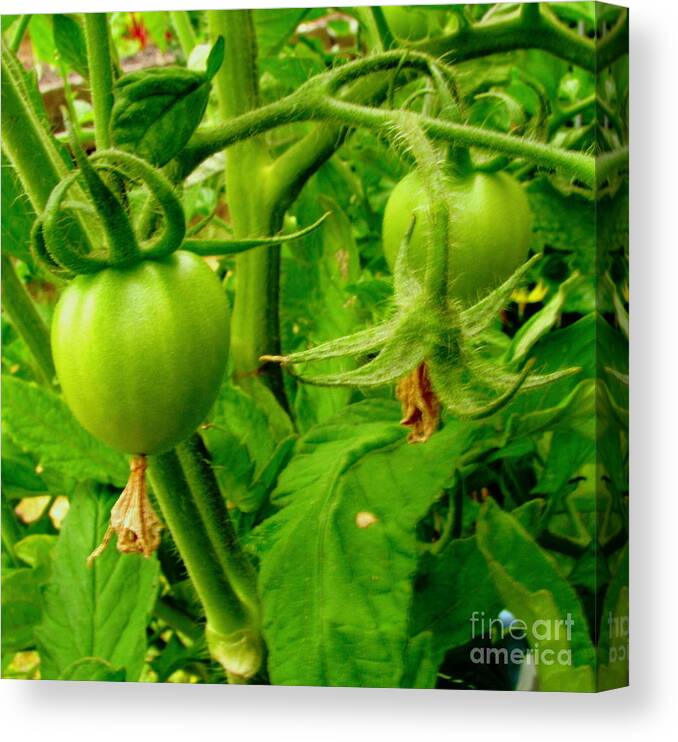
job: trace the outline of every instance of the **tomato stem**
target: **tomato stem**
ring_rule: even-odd
[[[281,371],[277,366],[270,366],[262,374],[259,358],[265,352],[278,352],[280,348],[279,295],[280,252],[278,246],[264,246],[238,255],[236,262],[236,276],[237,288],[231,327],[231,354],[236,382],[256,397],[267,392],[261,390],[262,385],[268,387],[283,408],[287,407]],[[214,42],[222,35],[226,44],[224,61],[214,80],[222,117],[227,121],[248,114],[259,105],[257,54],[256,36],[251,11],[208,11],[210,34]],[[249,135],[227,153],[225,176],[234,237],[238,239],[275,234],[281,228],[283,213],[275,214],[267,192],[267,171],[271,164],[265,141]]]
[[[15,53],[19,50],[22,41],[32,16],[31,14],[22,14],[18,20],[16,28],[9,45],[11,51]]]
[[[208,527],[194,498],[194,492],[189,485],[178,454],[174,451],[148,458],[148,472],[155,496],[166,524],[172,536],[205,611],[208,646],[213,657],[222,664],[230,679],[239,681],[250,678],[259,670],[263,652],[258,620],[249,604],[244,603],[226,571],[210,533],[214,534],[214,526]],[[189,467],[191,479],[195,478],[195,469],[203,470],[201,463],[195,463]],[[185,462],[190,454],[184,449],[183,455]],[[211,508],[218,509],[217,502],[211,501]],[[223,524],[223,512],[218,519]],[[226,509],[221,499],[221,508]]]
[[[113,102],[113,71],[107,17],[106,13],[84,13],[85,33],[88,63],[90,87],[92,98],[95,128],[95,141],[97,149],[102,149],[110,146],[110,121]]]
[[[55,378],[55,371],[52,356],[48,328],[38,313],[34,304],[23,283],[17,274],[14,264],[8,255],[3,253],[1,259],[2,281],[2,305],[13,325],[30,350],[36,362],[36,371],[41,381],[47,385],[53,385]]]
[[[209,461],[209,455],[200,437],[196,435],[179,445],[176,449],[188,485],[218,559],[224,572],[243,603],[247,605],[253,616],[257,619],[259,612],[258,598],[256,590],[256,574],[249,560],[243,552],[232,524],[221,492]]]
[[[171,11],[169,13],[172,25],[177,34],[179,42],[185,57],[188,58],[193,49],[196,45],[196,37],[187,11]]]
[[[412,51],[403,61],[403,50],[398,50],[358,60],[313,78],[295,92],[275,103],[229,117],[225,123],[198,131],[179,158],[183,176],[187,174],[209,156],[222,148],[231,147],[281,125],[304,121],[328,121],[340,126],[372,128],[386,133],[401,124],[403,115],[416,116],[427,135],[436,140],[463,147],[477,147],[512,157],[524,158],[550,170],[554,169],[593,188],[596,181],[594,157],[530,139],[465,124],[402,111],[390,111],[345,100],[339,91],[342,87],[363,77],[401,67],[427,72],[432,59]],[[276,209],[270,200],[258,201],[260,218]],[[614,161],[615,167],[625,167],[628,150],[621,150]],[[254,170],[240,168],[241,177],[246,177],[251,190]],[[269,168],[273,173],[281,170],[277,162]],[[241,161],[230,157],[232,163]]]

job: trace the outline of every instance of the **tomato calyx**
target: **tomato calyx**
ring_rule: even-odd
[[[121,150],[111,149],[101,150],[88,158],[75,141],[73,147],[78,168],[64,177],[52,191],[43,212],[35,222],[32,233],[32,246],[38,260],[54,273],[69,276],[96,273],[107,268],[125,268],[144,260],[165,257],[180,247],[186,231],[184,211],[172,185],[163,174],[141,158]],[[148,240],[146,234],[136,234],[131,217],[121,201],[121,194],[129,181],[145,186],[162,215],[160,228]],[[105,249],[93,247],[96,234],[104,234]]]
[[[130,462],[130,476],[126,486],[111,511],[109,525],[100,544],[89,556],[87,560],[88,566],[93,566],[94,562],[105,550],[114,534],[117,534],[117,549],[122,554],[139,553],[149,559],[159,546],[162,525],[154,509],[148,496],[146,476],[147,460],[145,455],[133,456]]]
[[[302,382],[322,386],[375,387],[402,381],[401,400],[404,404],[404,423],[412,426],[409,442],[423,442],[434,432],[437,425],[436,407],[438,402],[456,417],[478,419],[492,415],[508,403],[519,391],[546,385],[581,370],[574,368],[546,375],[531,374],[533,363],[529,362],[519,371],[485,361],[481,352],[483,337],[526,274],[541,256],[536,255],[522,265],[497,288],[469,307],[447,295],[441,276],[445,275],[445,264],[427,268],[423,275],[410,267],[408,252],[413,229],[413,223],[403,239],[397,259],[394,286],[394,312],[385,322],[349,336],[330,341],[311,349],[283,356],[262,356],[261,361],[277,361],[287,366],[329,358],[356,357],[377,353],[366,364],[345,372],[316,376],[294,373]],[[447,224],[433,225],[432,234],[448,235]],[[449,219],[448,210],[438,208],[431,212],[434,218]]]

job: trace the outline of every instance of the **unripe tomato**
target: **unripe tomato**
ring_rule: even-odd
[[[180,251],[160,260],[147,260],[125,269],[106,269],[96,274],[79,276],[67,287],[56,306],[51,333],[52,347],[57,374],[66,402],[79,422],[93,435],[112,447],[129,454],[155,454],[168,449],[188,436],[204,418],[217,396],[227,360],[229,340],[229,313],[225,295],[216,276],[201,258],[191,253]]]
[[[451,211],[448,291],[450,296],[466,304],[472,303],[491,291],[510,276],[526,259],[530,242],[531,215],[527,198],[519,183],[507,173],[483,173],[475,172],[461,177],[447,176]],[[430,230],[425,209],[428,200],[418,173],[414,171],[401,180],[392,191],[385,209],[383,227],[383,250],[388,263],[393,271],[401,243],[415,213],[417,218],[409,249],[409,267],[423,276],[426,264],[426,236]]]
[[[387,24],[391,32],[397,39],[416,42],[424,39],[431,35],[439,34],[447,22],[447,13],[437,9],[433,10],[424,6],[420,7],[414,6],[387,6],[382,8]]]
[[[428,20],[426,10],[415,7],[387,6],[382,8],[383,13],[392,34],[399,39],[413,41],[418,41],[427,37],[428,33]]]

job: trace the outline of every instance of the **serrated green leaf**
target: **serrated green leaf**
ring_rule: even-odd
[[[86,80],[89,76],[87,52],[84,32],[80,24],[73,16],[64,14],[53,14],[53,23],[54,42],[58,53],[62,61]]]
[[[574,274],[560,285],[556,293],[543,308],[522,325],[512,340],[506,355],[506,361],[509,363],[523,360],[538,340],[554,327],[560,316],[569,293],[582,283],[584,279],[580,274]]]
[[[264,631],[269,652],[269,671],[274,684],[398,686],[403,673],[409,609],[413,598],[411,583],[418,557],[416,526],[453,476],[456,459],[462,450],[468,434],[461,427],[449,426],[422,445],[407,445],[393,404],[374,401],[348,407],[339,417],[310,431],[297,445],[296,453],[280,479],[272,502],[283,508],[254,533],[261,560],[260,585],[264,608]]]
[[[585,265],[592,266],[596,253],[595,205],[593,201],[588,200],[577,194],[565,195],[559,191],[545,178],[537,178],[530,183],[526,190],[533,215],[533,248],[540,252],[546,247],[575,252],[582,257]]]
[[[42,622],[35,632],[41,657],[41,676],[46,679],[59,679],[78,661],[88,658],[99,658],[117,668],[124,668],[126,681],[138,680],[143,666],[146,650],[146,627],[158,588],[159,568],[155,557],[149,560],[136,555],[121,555],[112,545],[88,568],[87,557],[100,542],[109,522],[110,510],[118,496],[103,488],[79,487],[72,502],[53,553],[54,561],[51,578],[46,589]]]
[[[57,541],[57,537],[53,535],[43,534],[31,534],[15,544],[14,549],[14,553],[19,559],[32,568],[40,584],[46,584],[51,574],[52,560],[52,551]]]
[[[69,479],[78,481],[93,479],[121,486],[127,481],[128,467],[124,456],[100,443],[78,424],[60,397],[46,388],[13,377],[3,376],[2,381],[3,404],[2,409],[3,430],[19,447],[36,455],[39,463],[47,471],[52,470]]]

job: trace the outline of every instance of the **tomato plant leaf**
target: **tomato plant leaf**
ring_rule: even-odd
[[[44,618],[36,633],[41,659],[42,678],[57,679],[72,671],[72,664],[85,658],[99,658],[117,668],[125,668],[125,680],[138,680],[142,669],[146,648],[146,626],[158,587],[159,568],[156,558],[147,560],[135,555],[122,555],[113,548],[109,548],[97,558],[91,568],[87,566],[87,557],[100,542],[109,520],[110,510],[117,498],[116,494],[101,487],[81,486],[75,494],[54,550],[54,563],[44,599]]]
[[[416,582],[416,591],[411,626],[412,637],[409,641],[407,652],[408,666],[406,679],[403,685],[409,688],[408,675],[414,687],[434,687],[438,668],[448,650],[468,643],[473,639],[471,619],[476,610],[478,615],[496,616],[504,605],[488,573],[486,564],[475,537],[453,540],[437,555],[428,555],[423,559]],[[426,653],[421,655],[423,644],[429,644]]]
[[[3,664],[6,657],[15,652],[32,648],[34,644],[33,632],[41,619],[42,600],[40,590],[41,586],[39,577],[35,570],[28,568],[3,568],[1,588],[2,600],[2,631],[1,635]]]
[[[86,80],[89,76],[86,45],[84,33],[80,24],[73,16],[65,14],[53,14],[53,23],[54,42],[58,53],[62,61]]]
[[[595,687],[595,652],[589,635],[587,622],[577,595],[557,567],[552,557],[542,550],[523,528],[510,514],[503,511],[490,499],[478,519],[477,533],[478,545],[486,560],[489,573],[507,609],[527,625],[527,640],[535,654],[539,652],[547,661],[536,664],[540,690],[577,691],[593,691]]]
[[[207,59],[205,74],[208,80],[212,80],[219,70],[224,60],[224,53],[225,43],[223,37],[219,36],[212,48]]]
[[[309,13],[309,9],[301,8],[282,8],[278,9],[264,9],[256,10],[253,15],[258,44],[261,57],[275,56],[283,47],[304,17]]]
[[[47,471],[51,470],[73,481],[92,479],[121,486],[127,481],[128,467],[124,455],[114,451],[95,439],[78,424],[60,397],[46,388],[13,377],[3,376],[2,381],[3,404],[2,409],[3,430],[18,446],[35,454],[41,467]]]
[[[311,430],[299,443],[294,457],[282,475],[272,501],[283,509],[255,530],[255,542],[261,558],[260,584],[264,607],[264,630],[269,651],[269,669],[273,683],[316,685],[397,686],[402,677],[412,594],[411,582],[419,555],[416,527],[453,475],[456,460],[468,436],[468,427],[451,424],[422,446],[406,445],[404,430],[398,423],[394,404],[375,400],[350,406],[338,417]]]
[[[210,89],[209,77],[204,73],[177,67],[150,68],[130,73],[120,78],[115,87],[115,99],[111,119],[111,133],[114,143],[121,148],[141,156],[157,166],[165,165],[182,150],[202,119],[207,105]]]
[[[90,681],[104,682],[102,681],[117,682],[126,680],[124,668],[117,668],[107,661],[94,657],[88,657],[76,661],[67,667],[59,678],[63,680]]]

